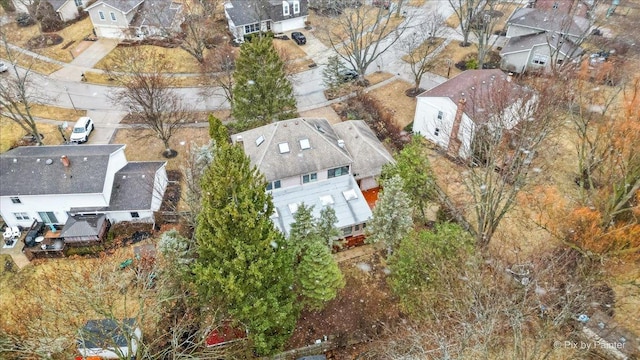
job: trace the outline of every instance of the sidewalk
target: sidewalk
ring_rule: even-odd
[[[108,39],[100,39],[94,42],[80,53],[71,63],[65,65],[59,70],[49,75],[50,78],[55,79],[80,81],[82,73],[94,67],[98,62],[112,51],[118,44],[118,40]]]

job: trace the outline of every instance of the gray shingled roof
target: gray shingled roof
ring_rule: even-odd
[[[124,13],[128,13],[133,10],[137,8],[137,7],[146,0],[99,0],[94,4],[86,8],[86,10],[92,8],[101,4],[105,4],[119,10]]]
[[[309,119],[298,118],[277,122],[236,134],[231,138],[235,144],[239,135],[242,139],[244,150],[251,160],[251,164],[257,166],[266,177],[267,181],[271,181],[314,172],[321,170],[350,165],[354,162],[346,149],[338,146],[338,136],[332,127],[326,119]],[[279,150],[280,143],[287,143],[290,151],[282,154]],[[310,148],[303,150],[300,143],[304,138],[309,140]],[[263,142],[258,145],[257,139],[263,139]]]
[[[164,165],[164,162],[130,162],[115,174],[113,188],[109,205],[107,211],[127,211],[146,210],[150,209],[154,194],[153,190],[156,171]]]
[[[40,195],[51,194],[99,193],[103,191],[107,168],[111,154],[119,150],[123,150],[126,145],[88,145],[68,146],[41,146],[19,147],[0,155],[0,196]],[[61,155],[66,155],[70,162],[70,167],[64,167],[60,160]],[[49,158],[52,162],[47,165]]]
[[[49,0],[48,2],[52,5],[55,11],[58,11],[67,0]]]
[[[531,8],[521,8],[516,10],[506,23],[543,31],[556,32],[572,35],[578,37],[584,36],[589,31],[589,23],[587,19],[576,16],[569,15],[558,12],[548,10]]]
[[[233,22],[235,26],[241,26],[249,24],[257,23],[259,18],[257,10],[254,7],[254,2],[250,1],[242,0],[238,0],[234,1],[230,1],[231,7],[225,7],[226,12]],[[262,11],[268,11],[269,6],[265,5],[266,9]],[[270,15],[267,17],[270,18]]]
[[[98,236],[101,229],[106,219],[106,215],[102,214],[98,215],[78,215],[70,216],[61,231],[60,236],[64,238],[82,237],[89,236]]]
[[[279,230],[287,236],[290,231],[290,226],[294,220],[294,216],[289,205],[293,204],[313,206],[313,214],[317,219],[324,205],[321,197],[334,203],[325,206],[331,206],[335,211],[338,221],[335,227],[342,228],[365,222],[371,218],[372,213],[362,193],[353,177],[348,174],[325,180],[287,188],[272,190],[273,202],[277,212],[270,218]],[[356,198],[346,200],[344,193],[351,190]]]
[[[91,320],[87,321],[86,323],[80,331],[78,342],[78,347],[86,349],[105,349],[117,347],[126,347],[128,343],[126,337],[122,334],[122,327],[131,332],[133,335],[135,324],[135,318],[124,319],[121,328],[116,320],[111,319]]]
[[[568,38],[563,39],[558,36],[550,36],[549,33],[541,32],[540,33],[514,37],[509,39],[499,54],[503,56],[507,54],[528,51],[530,51],[534,46],[549,45],[557,49],[559,45],[561,54],[577,56],[582,54],[582,49]],[[560,40],[564,40],[561,42],[563,43],[559,44]]]
[[[392,156],[369,127],[364,120],[354,120],[338,123],[333,126],[335,132],[345,141],[346,146],[354,161],[350,172],[358,179],[380,175],[382,166],[386,164],[395,162]]]
[[[150,26],[162,28],[168,28],[172,26],[177,14],[180,12],[181,4],[172,2],[171,0],[146,0],[140,7],[133,20],[130,25],[135,27],[144,26]]]

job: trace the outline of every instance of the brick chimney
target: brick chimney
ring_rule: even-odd
[[[461,139],[460,141],[459,136],[460,127],[465,108],[466,102],[466,98],[464,98],[464,93],[463,93],[457,104],[457,108],[449,140],[447,151],[450,156],[455,157],[459,157],[459,152],[461,145]]]
[[[70,165],[70,161],[66,155],[62,155],[60,159],[60,160],[64,167],[69,167]]]

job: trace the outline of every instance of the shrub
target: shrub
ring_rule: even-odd
[[[473,58],[475,59],[471,59],[467,61],[466,60],[465,66],[467,70],[470,69],[477,69],[478,67],[478,63],[477,59]]]
[[[19,13],[16,18],[16,21],[19,27],[27,27],[35,24],[36,22],[35,18],[29,14],[27,13]]]

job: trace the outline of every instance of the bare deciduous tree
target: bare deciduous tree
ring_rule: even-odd
[[[506,3],[492,1],[488,1],[483,11],[477,12],[472,20],[470,27],[471,31],[475,36],[477,41],[478,53],[477,58],[479,70],[483,68],[488,54],[493,48],[498,38],[498,37],[494,35],[494,31],[501,17],[506,15],[508,8]]]
[[[369,66],[398,41],[407,28],[403,25],[395,26],[390,12],[382,7],[359,6],[361,7],[346,9],[342,15],[336,19],[335,25],[330,29],[323,29],[327,36],[331,46],[338,56],[351,66],[360,75],[359,83],[365,85],[367,81],[364,77]]]
[[[411,72],[414,78],[414,84],[413,95],[417,95],[420,91],[420,83],[424,75],[435,67],[437,63],[435,57],[432,53],[438,46],[438,38],[444,33],[445,27],[445,19],[440,13],[436,12],[429,13],[424,21],[416,30],[413,35],[408,36],[401,40],[400,45],[403,53],[405,54],[403,58],[409,64]]]
[[[226,45],[215,49],[215,51],[209,52],[206,56],[201,68],[203,77],[208,80],[209,86],[202,90],[207,94],[216,94],[216,88],[222,90],[222,95],[233,111],[233,88],[235,84],[234,78],[235,64],[237,54],[233,47]]]
[[[161,140],[165,148],[164,155],[168,157],[174,156],[176,152],[170,146],[170,140],[174,133],[183,126],[189,112],[189,108],[183,100],[172,88],[175,84],[175,78],[171,75],[172,63],[154,50],[143,53],[138,47],[118,49],[111,64],[118,64],[107,70],[108,74],[121,89],[117,90],[111,97],[114,104],[127,108],[134,114],[139,116],[139,127],[151,131],[141,136],[154,136]]]
[[[16,64],[16,55],[13,50],[9,47],[5,34],[1,32],[2,39],[10,69],[7,78],[0,82],[0,108],[1,112],[15,123],[34,139],[38,145],[42,145],[42,138],[38,130],[36,121],[31,111],[31,105],[45,98],[37,91],[38,88],[32,84],[31,75],[31,69],[27,68],[23,70],[18,68]]]
[[[459,22],[459,26],[462,33],[463,39],[461,46],[469,46],[470,44],[469,39],[472,29],[473,22],[477,15],[483,11],[486,3],[484,0],[448,0],[449,5],[453,8],[455,16],[456,16]]]

